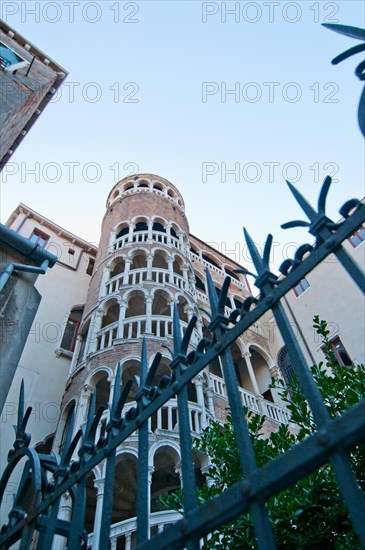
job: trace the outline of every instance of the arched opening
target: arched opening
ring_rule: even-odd
[[[208,256],[203,254],[202,257],[205,261],[217,268],[220,269],[221,269],[221,266],[214,260]]]
[[[153,186],[153,188],[154,190],[163,192],[163,187],[162,185],[158,183],[154,183]]]
[[[189,319],[188,318],[188,312],[187,314],[188,305],[187,301],[181,296],[179,296],[177,307],[180,321],[182,321],[186,323],[188,323]]]
[[[67,406],[64,412],[64,416],[65,420],[64,424],[60,443],[59,448],[59,454],[61,454],[65,445],[69,429],[71,429],[71,425],[74,421],[75,406],[75,402],[73,399]]]
[[[135,232],[148,231],[148,226],[146,222],[142,221],[138,222],[137,222],[134,229]]]
[[[248,372],[246,363],[237,344],[233,343],[230,347],[231,352],[236,374],[238,382],[238,385],[242,388],[247,390],[254,393],[254,389],[252,385],[250,377]]]
[[[115,302],[112,302],[108,307],[103,317],[101,327],[102,328],[106,327],[112,324],[117,322],[119,318],[119,304]]]
[[[181,258],[177,257],[175,257],[173,264],[173,272],[181,276],[183,276],[183,272],[182,268],[184,264],[183,260]]]
[[[271,376],[269,368],[267,363],[264,357],[255,349],[254,350],[251,346],[250,350],[251,357],[250,357],[252,365],[255,375],[260,393],[265,399],[273,402],[274,401],[272,393],[269,387],[271,383]]]
[[[176,470],[180,460],[176,451],[169,446],[165,445],[157,450],[154,456],[154,470],[152,475],[151,496],[151,513],[156,512],[164,509],[160,502],[160,498],[164,495],[170,494],[177,490],[180,486],[180,478]]]
[[[128,235],[129,231],[129,226],[126,224],[122,224],[122,225],[118,227],[116,234],[116,239],[118,239],[122,237],[123,236]]]
[[[152,267],[160,269],[163,269],[168,270],[168,264],[166,258],[166,256],[161,252],[156,251],[153,257]]]
[[[175,196],[172,190],[170,189],[168,189],[167,193],[170,198],[174,198]]]
[[[97,373],[97,377],[98,381],[95,385],[96,398],[96,402],[95,411],[97,411],[99,407],[102,407],[104,411],[108,409],[108,405],[110,394],[110,383],[108,380],[108,376],[106,372],[100,372],[102,373]]]
[[[114,491],[112,513],[112,524],[131,518],[136,516],[137,481],[137,458],[130,453],[123,453],[117,457],[117,463],[115,473]]]
[[[195,281],[196,289],[197,289],[205,293],[206,291],[205,285],[204,283],[200,277],[196,275],[195,277]]]
[[[177,239],[178,239],[178,235],[173,227],[171,227],[170,230],[171,237],[172,236]]]
[[[170,296],[166,292],[161,290],[157,290],[154,295],[152,306],[152,315],[167,316],[171,316]]]
[[[130,182],[128,183],[124,186],[124,191],[128,191],[129,190],[134,189],[134,183]]]
[[[118,258],[115,262],[114,265],[110,271],[110,278],[112,278],[120,274],[124,273],[125,269],[125,263],[123,259],[122,258]]]
[[[142,251],[138,251],[133,257],[132,262],[130,266],[130,270],[141,269],[148,267],[147,266],[147,260],[146,253]]]
[[[140,368],[141,370],[140,364],[137,360],[131,359],[123,363],[122,374],[122,390],[130,379],[132,381],[132,385],[126,401],[128,403],[135,400],[135,396],[138,391],[138,382],[140,375]]]
[[[152,227],[153,231],[161,232],[166,233],[166,229],[163,224],[158,222],[154,222]]]
[[[128,304],[125,315],[126,318],[132,317],[143,316],[146,314],[145,301],[145,297],[143,291],[135,291],[129,296]]]
[[[141,180],[138,184],[138,188],[149,188],[149,183],[145,180]]]
[[[239,279],[238,275],[229,269],[227,268],[225,268],[225,270],[226,274],[230,276],[233,279],[235,279],[239,281]]]

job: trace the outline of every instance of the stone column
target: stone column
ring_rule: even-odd
[[[148,227],[148,237],[147,242],[152,242],[153,240],[152,232],[153,230],[153,221],[151,220],[147,223]]]
[[[82,340],[82,336],[77,334],[75,347],[74,349],[72,358],[68,375],[69,377],[74,370],[75,370],[77,363],[79,353]]]
[[[207,426],[206,409],[205,411],[204,393],[203,388],[204,380],[202,375],[197,375],[194,379],[193,381],[196,387],[198,405],[201,407],[202,411],[202,422],[201,426],[203,430]]]
[[[58,518],[65,521],[70,521],[72,514],[72,501],[70,496],[68,492],[67,492],[62,495],[59,509]],[[67,545],[67,539],[59,535],[55,535],[54,540],[52,546],[52,550],[64,550]]]
[[[145,333],[148,334],[152,334],[152,298],[147,296],[146,301],[146,322]]]
[[[101,282],[99,290],[99,299],[100,299],[107,295],[106,283],[110,278],[111,268],[108,266],[104,268]]]
[[[174,284],[174,280],[173,263],[173,259],[169,257],[167,261],[168,265],[169,275],[169,282],[170,284]]]
[[[82,389],[82,392],[80,397],[79,404],[75,420],[75,429],[78,429],[82,424],[86,422],[89,408],[89,405],[94,388],[87,384],[85,384]]]
[[[90,324],[87,340],[85,352],[85,356],[91,353],[94,353],[97,349],[97,334],[101,327],[103,315],[103,311],[99,308],[93,315]]]
[[[101,478],[94,480],[94,486],[97,490],[96,505],[94,522],[93,533],[93,541],[92,550],[99,550],[99,540],[101,524],[102,509],[104,492],[104,485],[105,479]]]
[[[132,260],[128,258],[125,261],[125,268],[123,276],[123,285],[127,285],[128,283],[130,267]]]
[[[259,396],[261,396],[257,382],[254,372],[252,364],[250,359],[251,355],[249,352],[247,352],[243,354],[243,356],[245,360],[248,372],[250,378],[254,393]]]
[[[124,331],[124,327],[125,315],[127,307],[127,302],[123,299],[120,303],[120,307],[118,323],[118,333],[117,337],[119,338],[123,338]]]
[[[129,242],[133,242],[133,231],[134,233],[135,224],[133,223],[129,223],[128,241]]]
[[[206,392],[208,404],[208,409],[211,414],[215,415],[214,403],[213,396],[213,390],[211,387],[207,387],[209,388],[206,388]]]
[[[153,280],[152,273],[152,269],[153,257],[151,253],[150,252],[147,256],[147,281],[151,281]]]

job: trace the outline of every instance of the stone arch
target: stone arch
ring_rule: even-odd
[[[115,235],[115,239],[118,239],[128,235],[129,233],[129,222],[127,221],[121,221],[123,222],[119,222],[115,227],[115,231],[114,229]]]
[[[151,219],[152,223],[152,230],[164,233],[167,233],[168,223],[168,221],[164,218],[160,216],[155,215],[154,217],[153,215]]]
[[[269,387],[271,383],[270,363],[272,366],[273,362],[270,357],[261,347],[256,344],[252,344],[248,346],[250,355],[250,359],[255,375],[258,387],[261,394],[264,398],[270,401],[274,401],[273,395]]]
[[[145,249],[138,249],[132,252],[130,256],[131,261],[130,268],[131,271],[137,269],[142,269],[147,267],[147,258],[149,254],[149,252]]]
[[[65,406],[61,415],[60,420],[60,427],[63,429],[59,432],[61,433],[59,440],[59,447],[58,451],[61,455],[63,448],[66,441],[67,433],[72,421],[73,416],[73,422],[75,423],[76,417],[76,407],[78,402],[76,397],[72,397]],[[75,424],[74,424],[73,432],[75,428]]]
[[[140,374],[141,365],[140,363],[140,359],[135,357],[127,357],[123,362],[121,366],[122,370],[121,381],[122,388],[125,387],[128,380],[132,380],[132,385],[126,401],[128,403],[134,401],[139,388],[138,385],[138,381]]]
[[[127,305],[125,316],[126,319],[132,317],[144,316],[146,313],[146,292],[142,289],[134,290],[136,289],[131,289],[127,294],[126,292],[125,298]]]
[[[119,316],[120,308],[118,301],[112,298],[103,304],[103,310],[104,312],[101,323],[101,328],[104,328],[110,325],[115,323],[119,320]]]
[[[137,459],[134,453],[123,451],[117,455],[116,461],[112,515],[112,524],[136,516],[137,481]]]
[[[182,230],[179,225],[175,222],[171,222],[170,229],[170,231],[171,235],[177,239],[179,239],[179,234],[182,233]]]
[[[180,477],[179,472],[180,454],[176,452],[170,443],[165,442],[164,444],[155,449],[153,456],[153,470],[151,484],[151,513],[163,510],[159,502],[161,496],[166,495],[180,487]]]
[[[160,182],[156,181],[152,181],[152,186],[153,190],[162,192],[163,194],[166,186]]]
[[[115,257],[111,260],[107,266],[107,268],[109,271],[109,278],[112,278],[120,274],[124,273],[125,269],[125,257],[121,255],[120,255],[116,257]]]
[[[154,248],[152,252],[153,255],[152,260],[152,267],[155,268],[168,270],[169,269],[168,262],[169,258],[170,260],[170,255],[164,250],[160,248]]]
[[[152,311],[152,315],[165,316],[171,317],[171,306],[172,296],[167,290],[163,289],[155,289],[153,293]]]
[[[179,316],[180,321],[187,323],[189,322],[189,319],[188,310],[190,307],[190,305],[185,296],[179,294],[175,296],[175,299]]]
[[[204,251],[204,253],[202,253],[202,258],[207,262],[213,266],[221,270],[223,269],[222,265],[220,261],[214,254],[210,252]]]

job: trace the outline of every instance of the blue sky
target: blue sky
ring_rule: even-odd
[[[364,23],[363,1],[313,2],[202,2],[198,1],[74,2],[11,2],[3,0],[1,16],[15,29],[70,72],[60,95],[50,104],[11,159],[15,175],[3,170],[1,188],[1,221],[5,221],[19,202],[23,202],[86,240],[97,243],[107,195],[114,182],[133,172],[151,172],[165,177],[178,187],[185,200],[191,232],[225,252],[234,250],[234,259],[243,262],[247,259],[241,228],[245,225],[255,241],[261,245],[270,231],[275,243],[274,266],[294,252],[294,246],[309,240],[304,230],[282,231],[280,223],[302,216],[285,184],[285,177],[296,182],[297,187],[315,204],[325,174],[334,174],[335,180],[328,201],[328,215],[336,219],[339,208],[347,199],[364,196],[364,143],[357,124],[357,108],[363,84],[353,75],[361,56],[356,56],[334,67],[330,60],[357,42],[327,30],[319,24],[326,21],[362,27]],[[70,177],[70,163],[74,163],[74,178]],[[33,168],[38,176],[26,172]]]

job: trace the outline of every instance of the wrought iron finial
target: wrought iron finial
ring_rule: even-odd
[[[283,229],[287,229],[295,227],[308,227],[311,234],[315,236],[318,240],[323,240],[328,237],[330,232],[337,227],[337,224],[328,218],[325,213],[326,200],[332,180],[330,176],[326,176],[321,189],[318,200],[318,211],[316,211],[294,185],[287,181],[288,186],[296,200],[310,220],[308,221],[296,220],[282,224],[281,226]]]
[[[263,294],[267,293],[269,287],[266,285],[274,286],[277,282],[277,276],[270,271],[270,255],[273,239],[271,234],[268,235],[264,247],[263,255],[261,256],[256,245],[247,230],[244,227],[243,230],[247,246],[252,260],[256,270],[257,275],[251,274],[255,279],[255,286],[257,286]]]
[[[24,413],[25,406],[24,389],[24,379],[22,379],[19,395],[19,400],[17,421],[17,425],[13,426],[15,431],[16,438],[13,447],[10,451],[8,455],[9,461],[15,452],[22,448],[28,447],[30,443],[31,439],[31,435],[25,432],[26,428],[32,409],[32,407],[28,407]]]
[[[324,23],[323,26],[328,29],[344,35],[365,42],[365,29],[349,26]],[[365,44],[360,44],[353,47],[342,53],[332,60],[332,64],[335,65],[352,56],[365,50]],[[359,102],[358,115],[358,120],[361,132],[365,138],[365,86],[364,88]],[[356,67],[355,74],[361,81],[365,81],[365,61],[363,61]]]

